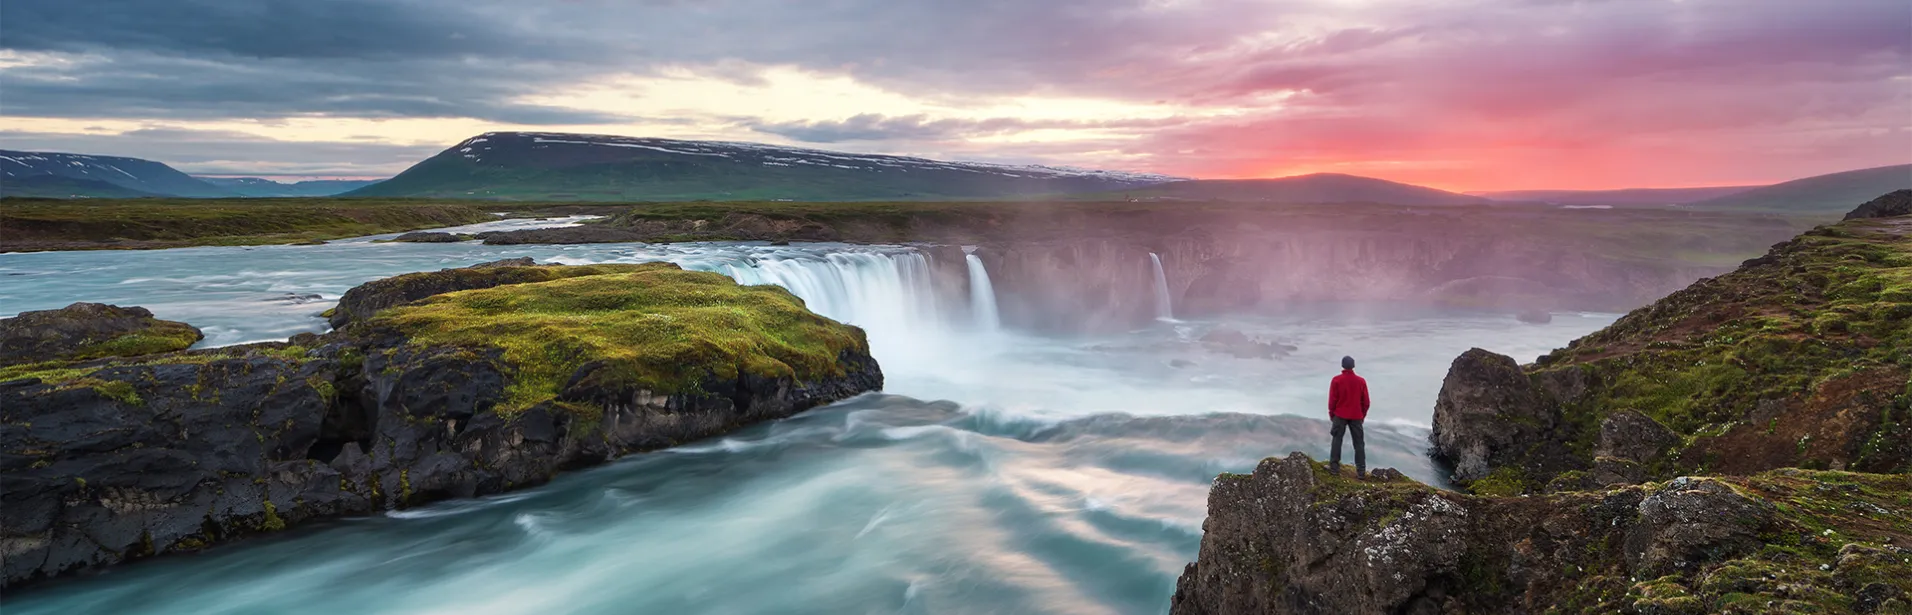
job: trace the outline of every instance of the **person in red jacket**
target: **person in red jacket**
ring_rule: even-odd
[[[1330,469],[1338,475],[1341,465],[1342,438],[1344,433],[1351,431],[1357,477],[1366,479],[1363,424],[1370,405],[1368,390],[1365,380],[1354,373],[1355,362],[1352,357],[1344,356],[1341,361],[1343,372],[1331,380],[1328,404],[1332,426],[1331,431],[1332,442],[1330,461]]]

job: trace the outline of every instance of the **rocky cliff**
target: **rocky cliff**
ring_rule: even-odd
[[[1789,469],[1742,477],[1684,478],[1633,486],[1530,497],[1488,497],[1438,490],[1381,469],[1370,482],[1333,474],[1297,452],[1284,459],[1268,458],[1250,475],[1223,474],[1213,484],[1200,554],[1179,579],[1169,612],[1176,615],[1248,613],[1362,614],[1521,613],[1912,613],[1912,477]]]
[[[1912,613],[1912,414],[1912,217],[1861,218],[1812,230],[1717,278],[1702,280],[1528,365],[1476,348],[1456,358],[1435,404],[1431,454],[1451,468],[1462,492],[1436,490],[1381,469],[1370,482],[1334,475],[1301,455],[1265,460],[1252,475],[1223,475],[1213,484],[1200,554],[1179,579],[1170,612],[1181,614],[1266,613]]]
[[[1456,358],[1436,403],[1433,436],[1435,456],[1451,465],[1457,480],[1505,492],[1538,491],[1559,480],[1555,488],[1662,480],[1681,473],[1749,474],[1782,466],[1900,473],[1912,469],[1912,275],[1912,217],[1856,219],[1809,231],[1724,276],[1700,281],[1528,365],[1478,349]]]
[[[356,289],[346,328],[325,336],[302,335],[290,341],[210,350],[34,363],[0,369],[0,553],[8,585],[159,554],[195,550],[223,541],[320,519],[505,491],[543,483],[559,472],[724,432],[880,388],[883,379],[860,330],[815,316],[781,288],[739,286],[720,275],[683,271],[666,264],[583,267],[506,266],[417,274]]]

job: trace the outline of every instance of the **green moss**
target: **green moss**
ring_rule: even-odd
[[[136,406],[144,405],[144,401],[134,388],[132,384],[124,381],[89,378],[83,378],[69,383],[66,386],[82,386],[91,388],[103,396],[125,404]]]
[[[1520,469],[1510,466],[1503,466],[1496,469],[1487,476],[1469,483],[1468,490],[1478,495],[1499,496],[1513,496],[1527,492],[1529,487],[1526,475]]]
[[[183,323],[150,319],[150,327],[111,338],[92,342],[77,349],[70,355],[62,358],[73,360],[82,360],[107,357],[127,357],[170,352],[186,349],[204,337],[199,331]]]
[[[646,264],[600,274],[445,294],[380,313],[373,322],[403,330],[416,347],[454,347],[502,350],[502,368],[512,377],[500,410],[508,413],[553,399],[581,365],[601,361],[592,385],[646,389],[658,394],[693,393],[705,379],[729,380],[746,373],[762,377],[788,377],[803,381],[843,375],[837,359],[844,350],[868,351],[862,331],[813,314],[790,292],[775,286],[740,286],[721,274],[685,271],[668,264]]]
[[[277,514],[276,507],[269,499],[264,502],[264,518],[260,525],[261,531],[280,531],[285,529],[286,525],[283,519]]]
[[[125,248],[164,248],[198,245],[308,244],[331,239],[482,222],[495,219],[480,204],[406,199],[141,199],[88,199],[77,201],[7,199],[0,211],[0,227],[9,229],[8,251],[23,250]]]

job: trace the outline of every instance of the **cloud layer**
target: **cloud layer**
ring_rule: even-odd
[[[267,168],[352,174],[396,172],[406,156],[433,151],[480,130],[516,127],[800,143],[860,151],[1113,167],[1206,177],[1254,177],[1332,170],[1461,189],[1585,188],[1753,183],[1912,160],[1912,13],[1901,0],[1482,0],[1436,3],[1383,0],[1093,0],[968,2],[844,0],[792,3],[754,0],[522,3],[503,0],[92,2],[13,0],[0,5],[0,91],[5,91],[0,145],[146,156],[202,172],[239,172],[250,159]]]

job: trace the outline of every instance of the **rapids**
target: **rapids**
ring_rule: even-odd
[[[1161,613],[1177,575],[1198,549],[1208,484],[1217,472],[1250,470],[1261,457],[1299,450],[1321,457],[1326,452],[1325,389],[1341,355],[1354,355],[1372,384],[1375,409],[1367,431],[1371,464],[1439,482],[1423,453],[1432,401],[1451,358],[1472,346],[1529,358],[1612,322],[1610,314],[1557,314],[1549,325],[1526,325],[1507,315],[1365,305],[1323,305],[1287,313],[1165,320],[1122,334],[1068,338],[1040,335],[999,323],[987,270],[971,256],[966,296],[937,298],[925,254],[903,246],[717,244],[533,246],[372,243],[369,238],[318,245],[0,254],[0,315],[85,301],[146,306],[158,316],[202,326],[212,347],[325,330],[319,314],[353,285],[384,276],[521,256],[571,264],[662,260],[790,289],[819,313],[864,327],[888,378],[885,391],[718,438],[570,474],[538,489],[305,527],[273,536],[8,592],[6,614],[100,613]],[[1200,335],[1223,326],[1300,349],[1274,360],[1232,358],[1203,349]],[[503,220],[478,229],[534,224]]]

